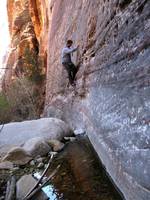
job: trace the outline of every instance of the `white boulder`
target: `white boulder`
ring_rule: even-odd
[[[1,132],[0,143],[0,147],[3,145],[9,145],[11,144],[20,145],[24,143],[28,140],[37,137],[41,137],[47,139],[55,139],[60,140],[64,137],[67,136],[71,136],[73,132],[69,126],[63,121],[59,119],[55,118],[40,118],[42,119],[28,121],[20,122],[16,122],[5,124],[4,127]],[[1,125],[0,128],[1,130]]]

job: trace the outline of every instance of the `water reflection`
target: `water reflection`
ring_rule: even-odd
[[[43,191],[46,193],[50,200],[108,200],[122,200],[122,198],[114,186],[110,181],[106,174],[90,144],[87,139],[83,138],[79,140],[71,143],[69,143],[63,152],[59,153],[53,162],[51,168],[48,173],[47,178],[57,166],[61,164],[59,171],[51,181],[49,185],[43,188]]]
[[[55,192],[54,193],[55,189],[51,184],[50,186],[50,184],[42,188],[42,190],[47,196],[50,200],[57,200],[57,196]],[[39,179],[41,178],[41,174],[38,172],[33,175],[36,179],[40,180]]]
[[[47,196],[50,200],[57,200],[57,197],[54,191],[54,187],[52,185],[48,185],[48,186],[42,188],[42,190]]]

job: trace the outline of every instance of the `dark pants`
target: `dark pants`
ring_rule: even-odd
[[[66,70],[67,70],[70,84],[73,84],[74,82],[75,77],[77,72],[77,67],[75,67],[75,65],[71,62],[69,63],[62,63]]]

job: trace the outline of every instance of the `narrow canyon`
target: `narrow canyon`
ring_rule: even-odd
[[[146,200],[150,199],[150,1],[148,0],[7,0],[7,4],[9,27],[11,42],[3,82],[3,90],[7,91],[12,82],[19,77],[28,75],[36,84],[35,89],[41,94],[37,105],[39,109],[38,114],[42,117],[57,118],[66,122],[72,129],[82,133],[86,132],[90,141],[98,155],[108,174],[127,200]],[[74,63],[80,67],[76,76],[76,88],[68,86],[68,79],[67,74],[61,63],[61,52],[68,39],[74,40],[74,46],[80,45],[78,51],[74,53],[73,58]],[[39,74],[42,81],[38,82],[36,78],[30,73]],[[40,64],[40,69],[35,67]]]

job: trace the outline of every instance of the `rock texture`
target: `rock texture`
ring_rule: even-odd
[[[44,156],[51,151],[51,147],[47,144],[46,140],[45,140],[41,137],[36,137],[38,138],[33,138],[29,140],[23,145],[23,149],[27,152],[33,157],[40,156]]]
[[[3,78],[2,87],[5,92],[10,93],[10,85],[13,89],[13,83],[15,86],[15,82],[19,80],[24,80],[24,78],[32,81],[33,88],[36,100],[35,106],[37,107],[37,112],[38,118],[41,113],[43,109],[44,104],[45,92],[45,77],[47,65],[47,52],[48,30],[50,17],[49,13],[48,0],[39,1],[41,0],[7,0],[7,4],[9,24],[9,28],[11,40],[10,46],[8,52],[6,56],[6,67],[5,74]]]
[[[15,73],[17,66],[25,66],[21,63],[27,63],[24,59],[25,51],[26,47],[29,46],[29,53],[33,50],[36,59],[43,58],[43,70],[47,69],[46,97],[45,108],[45,116],[54,117],[58,117],[66,121],[76,130],[86,130],[89,137],[99,156],[112,178],[124,195],[127,200],[145,200],[150,199],[150,170],[150,113],[150,25],[150,1],[146,0],[51,0],[8,0],[8,6],[10,29],[12,41],[11,48],[8,59],[8,69],[5,75],[5,87],[16,76]],[[65,71],[61,65],[60,60],[61,50],[69,37],[75,41],[75,45],[79,44],[80,48],[73,58],[75,63],[81,62],[79,70],[77,74],[77,85],[75,90],[71,87],[67,88],[68,80]],[[24,67],[19,67],[19,72],[24,73]]]
[[[4,88],[7,88],[15,78],[16,76],[18,77],[27,72],[26,65],[27,65],[29,61],[27,61],[27,54],[29,55],[34,52],[35,52],[35,57],[38,53],[38,45],[39,45],[36,37],[33,24],[30,15],[29,8],[29,4],[28,0],[18,0],[16,1],[12,0],[8,0],[7,3],[8,11],[9,25],[9,29],[11,36],[11,42],[6,69],[4,81]],[[34,58],[37,59],[37,57]]]
[[[14,168],[13,163],[8,161],[4,162],[1,162],[0,165],[0,170],[4,169],[11,170]]]
[[[17,122],[6,124],[1,132],[0,143],[0,148],[3,147],[4,149],[4,145],[22,145],[25,143],[24,148],[25,146],[25,150],[33,152],[36,151],[36,145],[41,145],[42,143],[39,138],[43,139],[52,140],[60,140],[64,137],[67,136],[71,136],[73,133],[71,128],[63,121],[59,119],[51,118],[40,118],[42,119],[27,121],[21,122]],[[1,129],[1,124],[0,127]]]
[[[8,161],[13,163],[14,164],[19,165],[23,165],[27,164],[31,159],[32,161],[32,158],[24,149],[20,147],[16,147],[16,148],[11,149],[6,155],[3,159],[4,163],[6,160],[6,162]]]
[[[91,141],[107,170],[124,195],[127,200],[145,200],[150,199],[150,170],[150,114],[150,39],[150,1],[144,0],[106,0],[108,1],[97,0],[93,1],[89,0],[84,1],[82,0],[54,0],[50,6],[52,13],[52,21],[49,29],[50,35],[48,45],[48,59],[47,82],[46,100],[45,109],[45,115],[50,116],[57,116],[66,121],[76,129],[85,129]],[[61,65],[60,60],[61,51],[67,38],[75,40],[75,45],[80,44],[79,52],[75,55],[74,60],[77,64],[81,60],[80,68],[77,75],[77,85],[75,90],[66,87],[67,83],[66,73]]]
[[[29,66],[31,63],[29,56],[33,56],[36,63],[40,59],[40,65],[42,65],[43,71],[43,75],[46,71],[47,61],[47,50],[48,32],[50,17],[49,10],[48,1],[44,0],[42,2],[39,0],[8,0],[7,3],[9,23],[9,29],[11,36],[11,42],[7,63],[3,87],[7,88],[15,78],[27,74]]]
[[[50,144],[48,145],[52,147],[54,152],[61,151],[64,147],[65,146],[64,143],[63,143],[58,140],[48,140],[47,143]]]
[[[18,200],[22,200],[31,189],[32,188],[36,185],[37,181],[34,179],[32,175],[26,175],[22,176],[17,182],[17,184],[16,195]],[[39,195],[33,198],[36,198],[38,200],[46,200],[47,198],[46,194],[44,192],[40,191],[41,192],[37,194]]]

